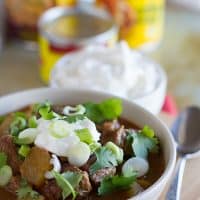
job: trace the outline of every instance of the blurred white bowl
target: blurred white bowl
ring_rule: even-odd
[[[129,75],[130,73],[133,75],[124,78],[124,77],[117,79],[119,86],[119,90],[115,84],[113,89],[107,84],[106,86],[105,83],[108,82],[108,78],[104,80],[104,86],[100,87],[95,87],[97,83],[100,85],[99,76],[104,78],[104,74],[108,71],[96,71],[99,70],[95,68],[95,77],[92,77],[90,81],[88,81],[89,77],[87,79],[87,84],[84,78],[82,85],[80,78],[80,72],[77,72],[77,77],[73,79],[69,76],[70,80],[68,85],[66,80],[63,78],[67,79],[68,73],[67,75],[66,68],[70,65],[74,65],[70,63],[75,60],[76,65],[80,60],[84,60],[86,56],[101,60],[103,56],[105,56],[105,51],[103,55],[97,56],[99,52],[103,51],[102,49],[98,52],[98,47],[97,50],[93,49],[89,53],[87,52],[85,57],[82,55],[81,59],[79,59],[79,53],[74,53],[63,56],[56,64],[52,71],[50,81],[50,87],[55,88],[61,88],[86,89],[102,91],[104,92],[113,94],[130,100],[145,108],[154,114],[158,114],[161,110],[166,94],[167,78],[165,73],[161,66],[151,60],[144,55],[136,51],[130,51],[131,58],[135,63],[132,65],[138,65],[138,67],[133,69],[142,69],[145,73],[145,75],[138,79],[134,77],[138,75],[137,71],[134,72],[130,70]],[[103,64],[107,63],[115,68],[116,66],[116,62],[122,61],[117,57],[122,56],[123,52],[118,52],[122,49],[118,49],[114,49],[114,54],[109,52],[109,54],[106,59],[102,62]],[[127,78],[129,80],[137,81],[136,85],[133,84],[133,89],[129,90],[129,93],[121,92],[123,87],[123,80],[126,82]],[[116,83],[116,70],[110,78],[115,78],[114,83]],[[92,80],[96,81],[94,80],[98,78],[97,82],[93,84]],[[128,85],[124,82],[124,88]],[[113,55],[113,59],[108,57]],[[93,51],[96,51],[97,53],[93,54]],[[109,60],[115,60],[113,62]],[[116,56],[116,51],[118,53]],[[88,69],[91,70],[91,68]]]
[[[156,86],[152,91],[142,96],[140,96],[134,99],[132,99],[134,102],[148,110],[152,113],[157,115],[158,114],[159,114],[161,110],[164,103],[165,98],[166,94],[167,82],[167,78],[166,74],[162,68],[158,65],[155,65],[155,67],[159,75],[158,78]]]

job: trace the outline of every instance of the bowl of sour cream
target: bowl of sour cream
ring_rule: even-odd
[[[87,89],[106,92],[121,97],[128,99],[133,101],[155,114],[158,114],[161,110],[166,92],[167,79],[164,70],[157,64],[139,52],[131,49],[128,46],[125,42],[121,42],[110,48],[103,46],[90,46],[76,52],[63,56],[56,64],[52,71],[50,81],[50,87],[57,88],[70,88]]]

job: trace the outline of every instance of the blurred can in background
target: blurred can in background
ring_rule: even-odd
[[[77,0],[54,0],[56,1],[56,5],[59,6],[75,6],[77,4]]]
[[[165,0],[122,0],[124,1],[118,0],[97,0],[97,5],[102,6],[109,10],[116,20],[120,27],[120,39],[123,39],[127,41],[130,47],[135,48],[139,48],[145,51],[153,50],[157,47],[161,40],[163,35],[164,15],[164,8]]]
[[[118,28],[115,24],[113,18],[104,10],[96,8],[92,6],[81,6],[72,8],[62,7],[56,7],[49,10],[44,13],[41,17],[39,21],[39,29],[40,35],[39,39],[40,47],[40,60],[41,64],[40,68],[40,72],[42,80],[46,83],[48,83],[50,74],[52,68],[55,64],[64,54],[72,52],[80,49],[91,44],[98,44],[112,46],[117,41],[118,37]]]
[[[8,35],[12,38],[16,38],[20,39],[26,43],[24,44],[31,44],[31,42],[35,42],[36,44],[38,33],[37,24],[40,17],[44,12],[50,8],[57,6],[57,5],[62,6],[75,6],[76,2],[76,0],[5,0],[5,5],[7,13],[8,29]]]
[[[4,45],[4,41],[5,37],[4,38],[5,32],[5,12],[4,5],[4,1],[1,0],[0,3],[0,51],[2,50]]]
[[[54,0],[25,0],[5,0],[5,5],[7,13],[8,29],[8,35],[12,37],[15,37],[21,39],[25,41],[37,41],[37,23],[40,16],[44,11],[54,6],[55,6]]]

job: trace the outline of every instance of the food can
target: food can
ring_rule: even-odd
[[[5,2],[6,15],[7,25],[7,36],[10,38],[20,40],[20,41],[26,49],[35,50],[37,50],[37,44],[38,32],[37,25],[39,17],[47,10],[50,8],[57,6],[69,6],[71,7],[76,5],[77,1],[78,0],[0,0],[0,2]],[[3,5],[2,7],[1,5],[2,9],[4,9]]]
[[[24,42],[25,46],[25,47],[30,45],[28,44],[36,44],[37,40],[37,24],[38,20],[42,13],[50,8],[51,8],[56,5],[55,4],[54,0],[34,0],[30,1],[24,0],[3,0],[3,2],[5,2],[6,15],[7,19],[7,24],[8,28],[7,35],[12,38],[16,38]]]
[[[0,54],[2,50],[3,50],[5,37],[5,13],[6,15],[4,8],[4,1],[0,1]]]
[[[162,38],[163,33],[164,17],[164,0],[107,0],[96,0],[96,5],[106,9],[112,14],[120,28],[120,39],[128,41],[129,46],[133,48],[137,48],[148,51],[149,50],[153,50],[160,42]]]
[[[71,8],[67,7],[56,7],[49,10],[44,13],[41,17],[39,21],[39,29],[40,35],[39,39],[40,49],[40,72],[42,80],[46,83],[48,83],[51,70],[54,65],[64,54],[72,52],[91,44],[101,44],[111,46],[115,44],[117,40],[118,34],[118,29],[114,22],[112,17],[105,11],[101,9],[96,8],[92,6],[83,6],[79,7],[75,7]]]
[[[56,0],[56,5],[59,6],[75,6],[77,4],[77,0]]]
[[[163,0],[127,0],[127,2],[132,10],[135,14],[135,21],[128,31],[121,31],[121,38],[126,40],[128,42],[131,47],[138,48],[142,49],[147,51],[155,49],[159,44],[161,40],[163,35],[164,15],[164,7],[165,1]]]

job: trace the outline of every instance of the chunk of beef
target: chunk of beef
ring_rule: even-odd
[[[62,165],[63,164],[65,163],[68,162],[68,158],[66,157],[64,157],[60,156],[59,159]]]
[[[83,197],[88,195],[88,193],[90,193],[92,189],[91,183],[90,182],[88,173],[86,171],[82,171],[82,176],[83,176],[81,181],[79,185],[78,192],[80,196],[84,196]]]
[[[20,189],[21,185],[21,180],[22,180],[20,176],[13,176],[7,186],[5,186],[5,190],[10,193],[14,195],[17,195],[17,191]],[[35,200],[45,200],[43,196],[39,195]],[[25,200],[30,200],[34,199],[30,196],[29,196],[25,198],[23,199]]]
[[[20,112],[23,112],[28,118],[31,117],[32,113],[33,113],[34,107],[33,105],[28,105],[30,106],[27,106],[21,109]]]
[[[86,163],[80,168],[84,171],[90,172],[89,171],[89,169],[92,164],[96,161],[96,157],[95,154],[92,154],[88,160],[87,163]]]
[[[88,173],[85,171],[83,171],[76,167],[68,164],[64,164],[62,168],[63,173],[64,172],[69,171],[73,172],[77,172],[81,174],[82,174],[82,180],[81,180],[79,185],[76,189],[80,197],[84,197],[88,195],[88,193],[90,193],[92,189],[91,183],[90,182]]]
[[[8,114],[0,125],[0,137],[4,135],[10,134],[9,133],[10,125],[13,120],[13,114],[9,114],[9,116]]]
[[[59,114],[63,114],[63,112],[64,106],[62,105],[53,105],[52,108],[53,111]]]
[[[8,135],[5,135],[0,137],[0,152],[4,152],[7,156],[8,160],[8,165],[10,165],[13,171],[13,173],[15,176],[18,172],[19,174],[19,169],[22,162],[19,158],[17,152],[17,148],[13,142],[13,140],[12,136]]]
[[[55,180],[49,180],[47,181],[46,181],[44,185],[41,187],[40,191],[41,193],[46,199],[51,200],[57,200],[61,199],[62,194],[62,190],[60,188],[57,184]]]
[[[126,137],[126,132],[124,126],[121,126],[117,120],[115,120],[111,122],[105,122],[101,127],[101,143],[104,144],[110,141],[111,141],[117,145],[123,148],[124,146],[125,141]]]
[[[101,127],[101,131],[109,131],[109,132],[118,130],[120,127],[121,126],[118,120],[114,120],[112,121],[104,122],[102,126]]]
[[[111,167],[109,168],[105,168],[98,170],[93,174],[90,176],[91,180],[93,181],[95,185],[99,185],[99,184],[105,177],[110,176],[114,176],[116,172],[116,168],[115,167]]]
[[[16,191],[20,188],[21,177],[19,176],[13,176],[8,184],[5,188],[5,190],[15,195],[16,195]]]
[[[20,170],[22,177],[26,179],[29,183],[37,187],[39,187],[43,184],[45,180],[44,176],[45,172],[49,171],[52,167],[50,163],[50,159],[51,159],[49,152],[44,149],[37,147],[33,147],[23,163],[20,168]]]

